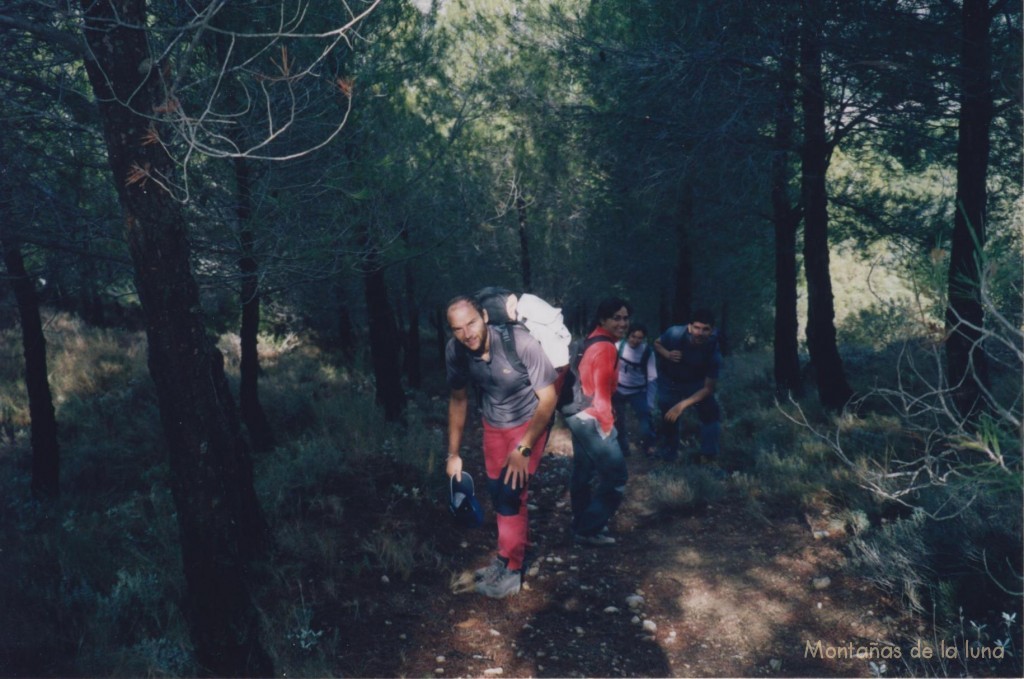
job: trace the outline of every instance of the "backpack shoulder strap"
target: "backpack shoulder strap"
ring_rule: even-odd
[[[509,362],[516,370],[524,374],[528,374],[528,370],[522,361],[517,351],[514,334],[514,327],[518,323],[500,323],[492,326],[498,331],[502,341],[503,347]]]
[[[577,365],[581,360],[587,349],[596,344],[602,342],[607,342],[616,345],[616,341],[605,335],[597,335],[595,336],[586,338],[581,347],[577,361]],[[615,368],[618,369],[619,356],[621,352],[617,350],[615,362]]]

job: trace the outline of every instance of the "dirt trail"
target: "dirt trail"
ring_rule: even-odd
[[[572,459],[557,452],[557,441],[531,486],[531,541],[524,591],[500,602],[472,594],[453,595],[448,587],[451,575],[486,565],[493,556],[495,528],[491,515],[481,530],[457,531],[442,514],[422,518],[435,529],[439,549],[448,561],[435,575],[419,573],[406,582],[378,583],[373,604],[357,623],[337,621],[351,632],[341,664],[351,674],[366,676],[504,677],[647,676],[872,676],[868,659],[847,659],[849,645],[880,648],[893,644],[910,621],[899,616],[873,587],[843,574],[841,542],[815,538],[807,521],[791,518],[776,522],[758,521],[728,497],[697,515],[642,521],[625,505],[611,526],[619,543],[609,548],[579,547],[570,540],[567,482]],[[633,478],[651,472],[654,464],[635,456],[628,460]]]

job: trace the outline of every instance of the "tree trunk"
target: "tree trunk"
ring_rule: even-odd
[[[99,105],[111,170],[124,215],[125,232],[135,271],[135,285],[142,303],[148,341],[150,373],[156,385],[162,423],[170,457],[170,482],[177,512],[186,585],[184,609],[201,674],[221,676],[273,676],[273,664],[258,638],[259,617],[250,592],[253,561],[269,546],[269,534],[253,488],[251,459],[225,375],[221,354],[207,335],[200,312],[199,290],[190,269],[188,236],[180,205],[158,180],[173,175],[175,168],[160,143],[146,143],[160,132],[151,115],[167,103],[158,63],[152,63],[145,27],[150,19],[144,0],[81,0],[85,36],[90,52],[85,65]]]
[[[792,54],[796,50],[795,31],[795,18],[787,17],[780,48],[780,70],[775,115],[774,150],[771,166],[771,195],[775,236],[775,281],[776,287],[774,329],[774,373],[776,394],[783,399],[791,394],[799,395],[802,390],[798,347],[797,282],[798,271],[796,253],[796,243],[800,214],[791,204],[789,196],[789,152],[793,142],[794,120],[794,99],[796,91],[796,61]]]
[[[408,325],[406,336],[405,355],[405,372],[410,388],[419,389],[422,384],[419,309],[416,299],[416,287],[412,260],[408,260],[405,264],[405,291]],[[408,229],[403,227],[402,232],[403,240],[408,247],[409,240]]]
[[[529,251],[528,227],[526,203],[521,193],[517,190],[515,203],[518,221],[518,230],[520,245],[520,252],[521,270],[523,286],[523,292],[532,292],[532,278],[531,261]]]
[[[88,223],[84,225],[76,222],[71,225],[72,237],[76,242],[81,242],[85,255],[79,258],[77,285],[78,298],[75,304],[79,314],[88,324],[95,326],[105,325],[104,309],[98,287],[100,278],[96,259],[90,255],[94,240],[91,236],[92,225]],[[64,177],[75,206],[80,207],[87,201],[83,184],[83,173],[75,172]]]
[[[950,258],[946,320],[949,336],[946,346],[948,376],[956,407],[962,416],[971,417],[982,404],[980,387],[989,385],[988,360],[982,343],[984,335],[984,309],[980,294],[983,256],[986,239],[986,190],[992,109],[991,59],[989,36],[992,14],[987,0],[964,0],[962,10],[961,74],[962,81],[957,160],[957,182],[956,207]]]
[[[675,224],[668,224],[666,229],[661,233],[670,233],[673,227],[677,234],[677,250],[675,291],[672,307],[672,324],[682,324],[689,323],[692,310],[693,288],[693,273],[692,250],[689,233],[693,219],[694,209],[692,191],[686,187],[683,197],[679,202],[677,211],[666,217]]]
[[[446,310],[440,306],[435,309],[434,324],[436,332],[435,337],[435,343],[439,360],[439,366],[443,373],[446,366],[445,354],[446,356],[447,334],[446,329],[447,327]]]
[[[275,444],[273,432],[259,398],[259,380],[260,368],[258,350],[258,335],[260,319],[260,298],[258,272],[258,265],[254,255],[255,238],[252,223],[251,173],[248,161],[243,158],[235,158],[234,165],[236,182],[237,216],[239,228],[241,255],[238,263],[241,275],[240,299],[241,303],[240,347],[240,405],[242,417],[255,448],[262,451],[271,450]]]
[[[3,203],[0,207],[0,245],[3,251],[3,258],[16,300],[21,324],[26,383],[31,423],[32,468],[31,489],[34,496],[41,499],[56,498],[59,494],[60,451],[57,436],[57,425],[48,378],[45,338],[42,327],[38,298],[33,279],[26,270],[18,241],[7,233],[7,208],[12,195],[7,184],[9,178],[6,164],[0,172],[3,189]]]
[[[400,419],[406,403],[406,397],[401,383],[400,340],[388,296],[384,270],[380,266],[378,253],[371,247],[366,259],[368,267],[364,274],[364,289],[367,308],[370,351],[376,385],[376,401],[384,410],[386,421],[396,421]]]
[[[337,310],[338,332],[338,342],[343,359],[350,364],[355,359],[356,348],[355,331],[349,308],[347,295],[344,284],[339,280],[334,284],[334,298],[340,303]]]
[[[814,366],[820,401],[828,409],[839,410],[845,405],[853,393],[845,377],[842,361],[838,351],[834,321],[834,302],[830,277],[826,175],[830,148],[826,140],[820,23],[821,9],[819,0],[806,0],[801,34],[800,65],[804,127],[804,141],[802,149],[802,196],[804,208],[804,256],[808,293],[807,339],[811,362]]]

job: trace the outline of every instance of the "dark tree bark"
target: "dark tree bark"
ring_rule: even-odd
[[[802,89],[804,140],[801,153],[802,169],[802,201],[804,208],[804,261],[808,292],[807,342],[811,362],[814,366],[820,401],[827,409],[842,409],[852,395],[838,350],[834,320],[834,302],[830,276],[826,176],[830,147],[826,140],[825,119],[825,104],[822,77],[821,19],[822,9],[820,0],[805,0],[801,37],[799,69]]]
[[[334,296],[338,303],[337,315],[338,327],[338,339],[340,351],[345,361],[350,363],[354,360],[356,352],[355,330],[349,309],[347,294],[343,282],[337,281],[334,286]]]
[[[366,261],[367,269],[364,274],[364,289],[367,308],[370,351],[376,385],[376,402],[384,409],[385,419],[389,421],[399,421],[406,404],[406,398],[401,382],[400,339],[389,300],[384,270],[380,267],[379,256],[371,246]]]
[[[526,202],[521,193],[517,191],[515,201],[518,223],[518,232],[520,244],[520,257],[523,288],[523,292],[532,292],[532,275],[531,260],[529,250],[528,225]]]
[[[774,328],[774,377],[777,396],[799,395],[802,390],[799,356],[797,300],[797,231],[801,214],[791,203],[789,195],[790,174],[789,169],[789,153],[792,146],[795,123],[794,99],[796,95],[796,35],[795,18],[787,17],[780,47],[780,71],[775,112],[774,149],[771,165],[771,196],[775,237],[775,282],[776,286]]]
[[[142,303],[148,341],[150,373],[155,383],[170,460],[170,484],[176,507],[186,585],[184,609],[201,674],[223,676],[269,676],[274,674],[272,662],[258,639],[259,618],[251,593],[253,564],[269,545],[269,534],[253,488],[251,457],[223,369],[223,357],[207,335],[200,312],[199,290],[190,269],[188,235],[179,203],[158,182],[158,177],[173,176],[174,166],[161,144],[148,142],[161,131],[152,117],[168,99],[161,80],[161,64],[152,62],[145,28],[148,16],[145,0],[81,0],[85,38],[90,50],[85,66],[99,106],[111,170],[123,212],[125,234],[134,265],[136,288]]]
[[[954,402],[961,415],[969,418],[982,406],[981,386],[987,386],[989,381],[988,360],[982,342],[984,334],[984,310],[980,295],[982,270],[981,266],[986,240],[986,188],[993,109],[991,49],[989,35],[993,15],[988,0],[964,0],[962,9],[960,121],[957,154],[957,180],[956,207],[949,265],[946,354],[949,382],[953,392]]]
[[[677,255],[675,271],[675,288],[672,305],[672,324],[689,324],[692,309],[693,291],[693,275],[692,246],[690,240],[690,231],[694,214],[693,197],[690,189],[683,189],[684,194],[679,202],[677,211],[665,217],[675,224],[666,224],[667,228],[660,232],[669,233],[674,229],[677,234]]]
[[[419,309],[416,299],[416,288],[413,267],[413,260],[405,262],[405,289],[406,307],[408,323],[405,346],[405,372],[410,388],[419,389],[422,383]],[[408,245],[409,241],[408,228],[403,228],[401,232],[403,241]]]
[[[25,361],[25,378],[31,422],[32,469],[31,488],[33,495],[41,499],[50,499],[59,496],[60,451],[57,436],[57,425],[48,378],[46,343],[41,321],[38,297],[33,279],[26,270],[18,240],[8,232],[8,214],[12,192],[9,183],[8,169],[6,164],[0,167],[0,245],[7,272],[16,301],[22,330],[23,353]]]
[[[730,306],[727,299],[722,304],[715,327],[716,327],[718,339],[718,345],[720,352],[724,357],[732,353],[732,347],[729,336],[730,320]]]
[[[440,369],[444,371],[446,366],[445,353],[448,338],[447,335],[447,327],[446,310],[441,307],[437,307],[434,314],[435,340],[435,344],[439,360],[438,364]]]
[[[71,225],[72,239],[81,244],[84,251],[78,265],[80,273],[76,282],[77,286],[78,298],[75,305],[80,316],[89,324],[95,326],[103,326],[106,321],[102,299],[97,286],[100,279],[96,258],[89,256],[94,244],[90,232],[91,226],[75,223]],[[86,199],[83,183],[83,172],[71,172],[61,178],[67,183],[69,193],[73,196],[75,206],[82,206]]]
[[[258,335],[260,319],[260,294],[257,262],[254,255],[255,243],[252,221],[251,173],[249,163],[245,158],[238,157],[234,161],[236,185],[237,215],[241,252],[238,264],[241,273],[240,378],[240,405],[242,417],[254,446],[260,451],[271,450],[275,444],[273,432],[259,397],[259,376],[261,371],[258,352]]]

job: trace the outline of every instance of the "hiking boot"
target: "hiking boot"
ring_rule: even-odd
[[[615,538],[603,532],[598,532],[600,533],[590,536],[579,534],[574,534],[574,541],[578,544],[589,546],[600,546],[604,547],[614,545],[616,542]]]
[[[491,598],[500,599],[517,593],[521,590],[522,570],[510,570],[502,563],[500,567],[493,570],[489,577],[477,583],[475,587],[475,592]]]
[[[504,570],[506,566],[506,562],[499,557],[495,557],[493,561],[487,566],[476,570],[473,575],[475,583],[492,578],[493,578],[497,571]]]

